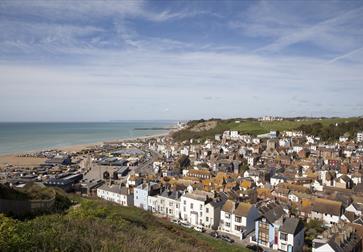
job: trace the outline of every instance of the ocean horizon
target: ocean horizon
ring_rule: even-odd
[[[162,128],[167,128],[176,124],[177,121],[157,121],[142,120],[138,121],[120,121],[98,122],[0,122],[0,155],[29,152],[53,148],[57,148],[83,144],[90,144],[99,142],[112,140],[146,136],[160,134],[168,132],[168,129],[163,130]]]

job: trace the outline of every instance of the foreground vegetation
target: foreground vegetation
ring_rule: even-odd
[[[27,185],[21,188],[17,188],[15,189],[10,187],[6,185],[0,184],[0,198],[4,199],[15,200],[45,200],[54,198],[56,193],[55,189],[43,186],[41,186],[35,183],[28,183]]]
[[[330,130],[327,134],[324,130],[328,129],[332,125],[352,122],[356,122],[359,118],[325,118],[321,119],[307,118],[297,118],[285,119],[282,121],[267,121],[261,122],[253,118],[247,119],[235,119],[222,120],[218,119],[202,120],[193,121],[189,122],[186,128],[182,130],[173,133],[173,138],[177,141],[183,141],[191,139],[201,139],[201,140],[214,138],[215,134],[221,134],[227,130],[234,130],[238,131],[242,134],[247,134],[254,135],[263,134],[273,130],[275,131],[296,130],[300,129],[303,130],[307,128],[300,128],[303,126],[317,124],[321,125],[322,129],[317,136],[328,135],[332,132]],[[201,125],[212,122],[215,122],[214,127],[207,128],[202,130],[196,130],[196,128],[204,128],[199,126]],[[333,134],[332,138],[340,137]]]
[[[230,245],[222,241],[211,238],[191,230],[180,227],[167,221],[154,217],[152,214],[136,208],[120,206],[97,200],[88,200],[82,199],[79,204],[74,206],[63,214],[56,214],[44,215],[25,221],[16,220],[0,214],[0,251],[246,251],[248,250],[236,245]]]

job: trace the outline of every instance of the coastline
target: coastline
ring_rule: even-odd
[[[36,149],[29,151],[4,154],[0,154],[0,170],[9,164],[15,166],[27,167],[31,168],[40,164],[46,160],[44,158],[30,157],[24,157],[18,156],[29,153],[34,153],[42,151],[54,149],[70,153],[79,151],[83,149],[90,148],[101,145],[105,143],[112,142],[120,142],[140,140],[144,140],[152,138],[164,137],[170,135],[173,130],[169,130],[164,133],[153,134],[141,136],[130,137],[122,138],[118,138],[110,140],[102,141],[94,143],[80,144],[70,145],[58,147],[50,147],[46,149]]]

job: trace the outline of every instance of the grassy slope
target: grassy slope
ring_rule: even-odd
[[[216,127],[212,129],[206,131],[198,132],[193,132],[188,129],[185,129],[174,133],[174,138],[179,141],[187,140],[193,138],[213,138],[215,134],[220,134],[227,130],[236,130],[243,134],[249,134],[254,135],[266,133],[272,130],[280,131],[296,129],[298,127],[303,124],[311,124],[319,122],[326,126],[337,123],[342,122],[357,120],[357,118],[330,118],[321,120],[315,119],[310,119],[302,121],[290,120],[277,121],[267,122],[261,122],[254,120],[240,120],[240,123],[236,123],[235,120],[223,120],[219,121]],[[192,121],[191,125],[195,125]]]
[[[194,231],[183,228],[164,220],[155,217],[149,213],[135,208],[122,207],[109,203],[96,200],[82,200],[80,205],[71,209],[63,215],[59,214],[45,215],[26,221],[18,221],[0,215],[0,251],[249,251],[237,245],[230,245],[224,242],[203,235]]]

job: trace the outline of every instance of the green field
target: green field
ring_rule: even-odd
[[[236,130],[240,132],[240,134],[246,134],[255,135],[267,133],[272,130],[278,131],[291,130],[295,129],[302,125],[310,125],[316,123],[321,123],[325,128],[332,124],[339,123],[355,121],[359,118],[326,118],[324,119],[311,119],[289,120],[266,122],[260,122],[256,120],[248,119],[250,120],[242,119],[238,119],[218,120],[217,126],[212,129],[207,130],[203,131],[197,132],[192,131],[191,129],[200,122],[198,121],[191,121],[186,129],[181,130],[173,134],[174,139],[178,141],[182,141],[190,139],[200,139],[213,138],[215,134],[220,134],[227,130]],[[241,121],[237,124],[236,121]]]
[[[150,213],[133,207],[125,207],[98,200],[76,199],[82,201],[63,214],[52,214],[39,216],[33,219],[22,221],[13,219],[0,214],[0,251],[243,251],[249,250],[237,245],[231,245],[221,240],[217,240],[192,230],[186,229],[154,216]]]

